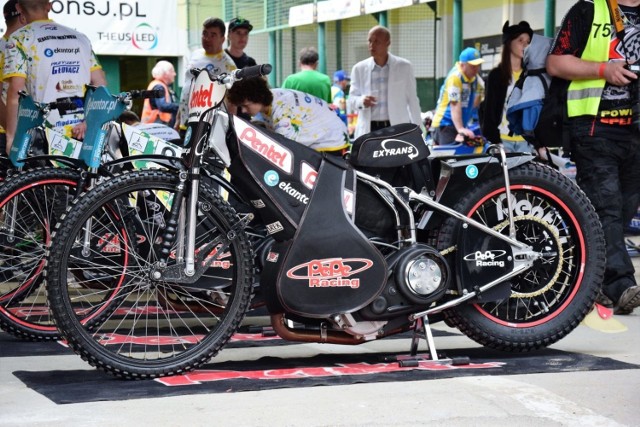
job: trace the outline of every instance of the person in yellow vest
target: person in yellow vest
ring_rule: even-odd
[[[607,248],[605,277],[599,303],[613,307],[616,314],[629,314],[640,305],[640,289],[634,277],[635,270],[625,245],[624,228],[631,220],[640,202],[640,117],[634,117],[633,110],[638,107],[638,79],[636,74],[625,67],[626,63],[634,63],[640,58],[640,51],[637,46],[637,36],[640,29],[640,0],[617,0],[617,9],[610,13],[610,0],[581,1],[575,4],[567,13],[547,59],[546,69],[550,75],[570,80],[567,97],[567,113],[571,139],[571,155],[576,164],[577,172],[576,181],[595,206],[603,226]],[[611,15],[621,18],[613,22]],[[616,30],[616,22],[621,30]]]
[[[141,119],[141,123],[161,123],[172,127],[174,126],[179,106],[176,96],[170,86],[174,82],[176,75],[173,65],[169,62],[164,60],[159,60],[152,70],[153,79],[148,86],[147,90],[163,90],[164,97],[145,99],[142,112]]]

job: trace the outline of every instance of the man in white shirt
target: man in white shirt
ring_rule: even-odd
[[[206,68],[216,74],[229,73],[237,68],[232,58],[224,51],[223,46],[225,40],[226,26],[224,22],[218,18],[208,18],[203,22],[202,41],[202,48],[193,51],[186,68],[185,79],[180,101],[179,116],[177,122],[182,130],[186,129],[186,124],[188,120],[188,101],[190,89],[193,77],[189,70],[196,68]]]
[[[421,112],[417,95],[417,86],[412,64],[405,59],[396,56],[389,53],[391,39],[389,30],[381,26],[375,26],[368,32],[368,44],[371,57],[355,64],[351,73],[351,86],[348,100],[349,112],[358,112],[358,120],[354,135],[356,138],[366,133],[400,123],[408,123],[421,124]]]

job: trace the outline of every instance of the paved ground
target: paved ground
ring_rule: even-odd
[[[91,369],[76,355],[0,358],[0,426],[239,426],[546,426],[640,426],[640,369],[554,373],[503,376],[499,375],[466,377],[437,380],[294,388],[233,393],[206,394],[119,401],[58,405],[25,386],[12,372],[22,370],[66,370]],[[582,325],[552,348],[613,359],[640,365],[640,314],[637,310],[632,316],[617,316],[628,328],[628,332],[617,334],[597,332]],[[336,345],[302,344],[294,346],[224,350],[216,360],[251,360],[266,356],[295,357],[338,351]],[[407,340],[388,340],[347,348],[354,353],[388,351],[406,352]],[[447,336],[435,338],[440,350],[478,347],[464,336]],[[437,329],[448,330],[444,325],[437,325]]]

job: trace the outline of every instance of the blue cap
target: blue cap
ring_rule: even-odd
[[[466,47],[460,54],[459,58],[459,62],[464,63],[468,63],[472,65],[478,65],[483,64],[484,60],[481,56],[479,51],[477,49],[470,47]]]
[[[333,75],[333,80],[334,82],[338,82],[346,80],[350,80],[350,77],[342,70],[337,70]]]

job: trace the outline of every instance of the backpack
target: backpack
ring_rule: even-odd
[[[551,78],[546,71],[545,66],[546,58],[552,43],[551,38],[534,34],[530,44],[525,50],[523,63],[525,69],[516,83],[507,103],[507,117],[510,131],[514,134],[521,135],[536,148],[543,147],[560,147],[564,149],[566,155],[568,155],[569,145],[568,126],[564,126],[567,115],[566,108],[567,91],[570,81],[558,78]]]

